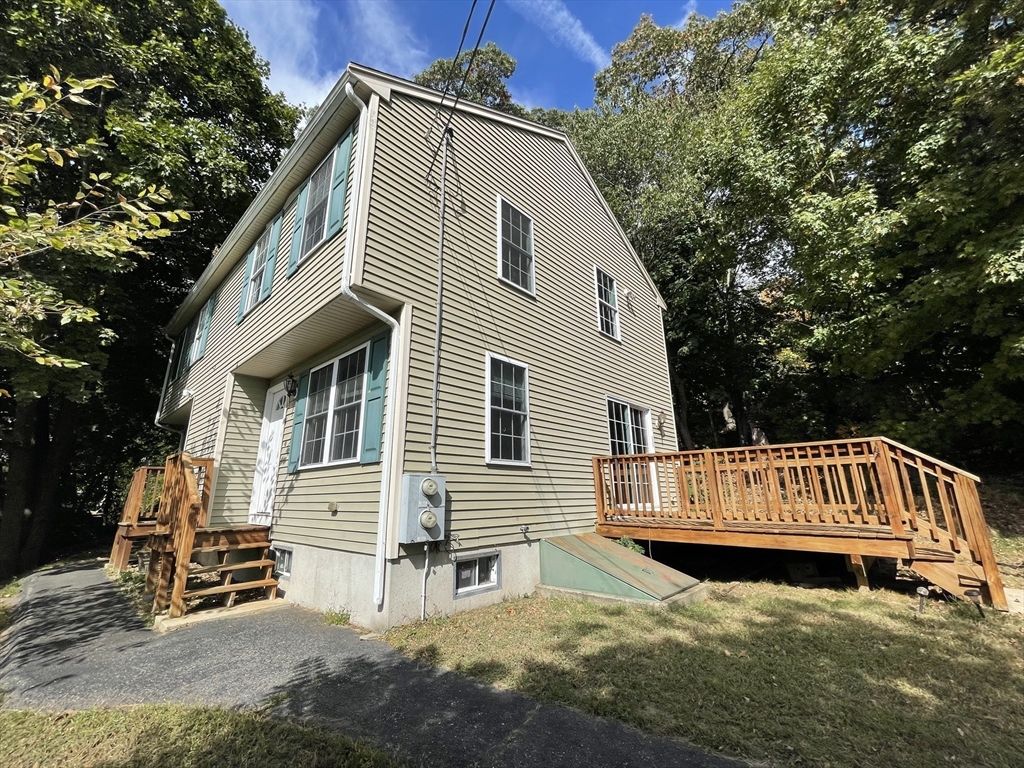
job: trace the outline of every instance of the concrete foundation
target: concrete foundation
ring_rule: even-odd
[[[388,561],[385,573],[385,602],[379,610],[373,601],[374,556],[291,543],[276,538],[274,543],[292,550],[291,574],[279,580],[280,592],[287,601],[321,611],[334,610],[349,612],[353,624],[376,630],[384,630],[393,626],[419,620],[421,616],[424,551],[422,546],[410,547],[410,553],[396,560]],[[430,572],[427,579],[426,616],[446,615],[476,608],[532,593],[540,580],[539,542],[531,541],[513,545],[458,551],[454,557],[459,561],[497,552],[500,558],[498,587],[455,596],[455,561],[446,551],[430,552]]]

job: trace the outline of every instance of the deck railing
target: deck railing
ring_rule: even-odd
[[[692,529],[814,535],[887,537],[956,554],[966,548],[972,560],[982,568],[990,584],[999,577],[977,490],[978,477],[884,437],[835,441],[594,458],[598,525],[683,526]]]
[[[109,562],[112,568],[121,572],[128,566],[133,542],[139,540],[155,527],[163,485],[165,467],[146,466],[138,468],[134,473],[125,500],[111,552]]]

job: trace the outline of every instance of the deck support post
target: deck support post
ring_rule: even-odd
[[[859,592],[866,592],[870,590],[870,585],[867,573],[874,559],[875,558],[854,553],[845,555],[847,569],[855,575]]]

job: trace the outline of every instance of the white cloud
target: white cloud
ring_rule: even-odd
[[[553,101],[546,87],[534,88],[527,88],[520,85],[509,83],[508,88],[513,101],[528,110],[538,107],[547,108]]]
[[[348,38],[355,42],[353,60],[395,75],[408,78],[425,68],[430,62],[426,43],[419,39],[395,3],[390,0],[351,0],[346,8],[352,29]]]
[[[264,0],[260,2],[247,2],[243,0],[221,0],[230,18],[249,33],[250,39],[260,55],[270,63],[269,87],[275,92],[283,91],[290,102],[317,105],[323,100],[342,73],[342,68],[322,66],[317,53],[316,33],[321,24],[320,10],[312,0]]]
[[[597,69],[602,69],[610,65],[610,56],[596,41],[590,32],[586,30],[581,21],[571,13],[562,0],[508,0],[509,5],[529,22],[542,29],[553,42],[567,46],[578,59],[590,63]]]
[[[674,26],[679,29],[684,28],[689,20],[697,11],[698,4],[696,0],[687,0],[683,7],[683,16]]]

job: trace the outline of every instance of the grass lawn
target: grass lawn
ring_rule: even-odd
[[[83,768],[97,766],[105,768],[313,768],[331,766],[337,768],[390,768],[401,765],[381,753],[337,735],[256,713],[166,705],[103,709],[54,714],[19,711],[0,711],[0,761],[6,768],[39,767]]]
[[[593,714],[616,718],[652,733],[681,738],[710,749],[775,765],[947,767],[951,765],[1020,767],[1024,762],[1024,619],[988,612],[982,621],[972,605],[931,600],[922,616],[909,610],[915,599],[892,591],[806,590],[774,583],[717,584],[710,601],[696,606],[666,611],[531,597],[393,630],[385,638],[407,654],[546,701],[562,703]]]

